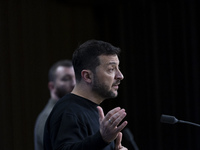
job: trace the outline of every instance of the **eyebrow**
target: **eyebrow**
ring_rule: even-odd
[[[104,65],[107,67],[115,65],[116,66],[117,65],[118,66],[120,65],[116,63],[118,62],[109,62]]]
[[[113,65],[114,63],[114,65],[118,63],[116,62],[110,62],[106,64],[109,65]]]
[[[67,74],[63,76],[63,78],[67,77],[71,77],[71,75],[69,74]]]

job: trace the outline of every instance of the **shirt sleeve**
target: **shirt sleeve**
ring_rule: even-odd
[[[87,150],[91,149],[95,150],[99,150],[109,145],[109,144],[105,142],[102,138],[101,133],[100,135],[99,129],[95,134],[91,135],[88,135],[88,133],[87,126],[76,117],[75,115],[71,114],[65,114],[59,119],[60,118],[55,119],[54,117],[54,120],[51,125],[51,130],[50,134],[53,150],[78,150],[82,149]]]

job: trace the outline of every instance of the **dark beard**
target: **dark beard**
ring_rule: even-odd
[[[117,95],[114,94],[116,93],[112,93],[114,92],[107,90],[110,88],[105,85],[101,84],[95,74],[94,78],[94,82],[93,85],[92,90],[100,96],[105,99],[111,98],[115,98]]]
[[[59,98],[59,99],[66,95],[68,93],[70,93],[65,90],[66,89],[61,88],[57,88],[55,94],[56,92],[56,94]]]

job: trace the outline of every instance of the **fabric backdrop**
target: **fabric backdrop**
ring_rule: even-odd
[[[176,116],[179,119],[193,122],[200,123],[200,98],[199,94],[200,88],[200,78],[199,42],[200,38],[199,25],[199,10],[200,2],[193,0],[164,0],[159,1],[155,0],[126,1],[116,0],[91,1],[43,0],[32,0],[26,1],[2,0],[0,4],[0,86],[1,93],[0,96],[1,131],[0,150],[33,150],[33,134],[34,124],[37,116],[43,108],[48,100],[49,94],[47,87],[47,75],[49,67],[56,61],[62,59],[71,59],[73,51],[79,44],[89,39],[97,39],[106,41],[121,48],[122,52],[120,56],[120,67],[125,77],[120,86],[118,98],[107,100],[102,103],[105,112],[116,106],[124,107],[128,113],[126,120],[129,122],[128,127],[132,132],[139,149],[144,150],[200,150],[200,145],[199,141],[200,135],[200,128],[191,125],[181,124],[164,124],[160,122],[160,116],[164,114]],[[124,145],[130,146],[124,137],[123,141]]]

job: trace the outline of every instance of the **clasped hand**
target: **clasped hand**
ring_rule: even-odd
[[[104,116],[104,114],[103,110],[99,105],[97,108],[99,113],[100,131],[101,135],[104,140],[104,141],[109,143],[116,139],[115,150],[127,150],[127,148],[126,148],[121,145],[122,137],[122,133],[120,131],[126,126],[128,122],[126,121],[120,124],[121,121],[125,118],[126,114],[125,109],[121,109],[120,107],[117,107],[111,110]]]

